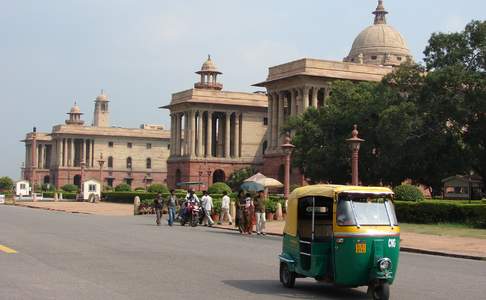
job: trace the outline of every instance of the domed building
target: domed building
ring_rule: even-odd
[[[382,0],[380,0],[376,9],[373,13],[375,15],[374,24],[363,30],[356,38],[353,43],[352,48],[349,54],[343,61],[348,62],[370,64],[388,66],[397,66],[404,62],[409,61],[413,59],[404,37],[395,29],[391,26],[387,24],[386,17],[388,13],[385,8]]]
[[[284,154],[281,148],[284,136],[283,129],[288,119],[304,112],[310,107],[319,108],[327,106],[331,92],[331,87],[334,81],[341,80],[379,82],[397,66],[405,62],[413,59],[404,37],[395,29],[387,23],[386,17],[388,13],[385,8],[383,1],[379,0],[374,13],[374,20],[373,25],[367,27],[355,38],[350,52],[343,61],[334,61],[318,59],[305,58],[270,67],[266,81],[254,85],[266,88],[268,99],[268,128],[264,143],[269,146],[265,150],[264,163],[261,172],[268,176],[284,181]],[[299,170],[295,169],[291,173],[291,184],[303,184],[304,180]]]

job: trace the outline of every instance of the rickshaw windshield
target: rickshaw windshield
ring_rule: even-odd
[[[340,195],[337,210],[337,224],[340,226],[355,226],[359,225],[382,226],[398,225],[390,195],[360,194],[354,194],[346,193]]]

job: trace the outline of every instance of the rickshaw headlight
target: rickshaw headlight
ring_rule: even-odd
[[[378,266],[381,272],[382,271],[386,271],[391,269],[392,265],[392,263],[390,259],[388,258],[383,258],[378,261]]]

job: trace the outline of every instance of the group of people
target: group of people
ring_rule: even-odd
[[[256,231],[258,235],[265,235],[266,217],[265,219],[266,205],[266,199],[265,192],[262,190],[257,192],[256,196],[252,197],[250,193],[246,193],[240,190],[237,197],[236,206],[237,211],[236,218],[236,225],[241,234],[247,234],[251,235],[253,232],[253,225],[256,224]],[[197,203],[202,209],[203,213],[203,217],[201,221],[203,225],[212,227],[215,223],[211,216],[214,208],[213,200],[206,190],[200,200],[193,190],[189,190],[181,206],[179,213],[179,217],[184,217],[188,212],[188,204],[193,203]],[[176,218],[176,209],[179,203],[174,190],[171,190],[165,204],[168,210],[168,225],[172,226]],[[223,193],[221,208],[220,221],[221,224],[226,218],[229,222],[229,226],[233,224],[233,219],[230,213],[230,198],[225,190]],[[160,226],[164,201],[159,192],[154,201],[154,205],[156,216],[156,224]]]
[[[243,191],[239,191],[237,198],[237,208],[238,224],[237,224],[240,234],[247,234],[251,235],[253,232],[253,225],[256,224],[256,231],[258,235],[265,235],[266,219],[266,203],[267,199],[263,190],[259,190],[253,199],[250,193],[244,193]]]

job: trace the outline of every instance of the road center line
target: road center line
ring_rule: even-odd
[[[0,251],[2,251],[9,254],[13,254],[17,253],[17,251],[8,247],[4,246],[5,245],[0,245]]]

